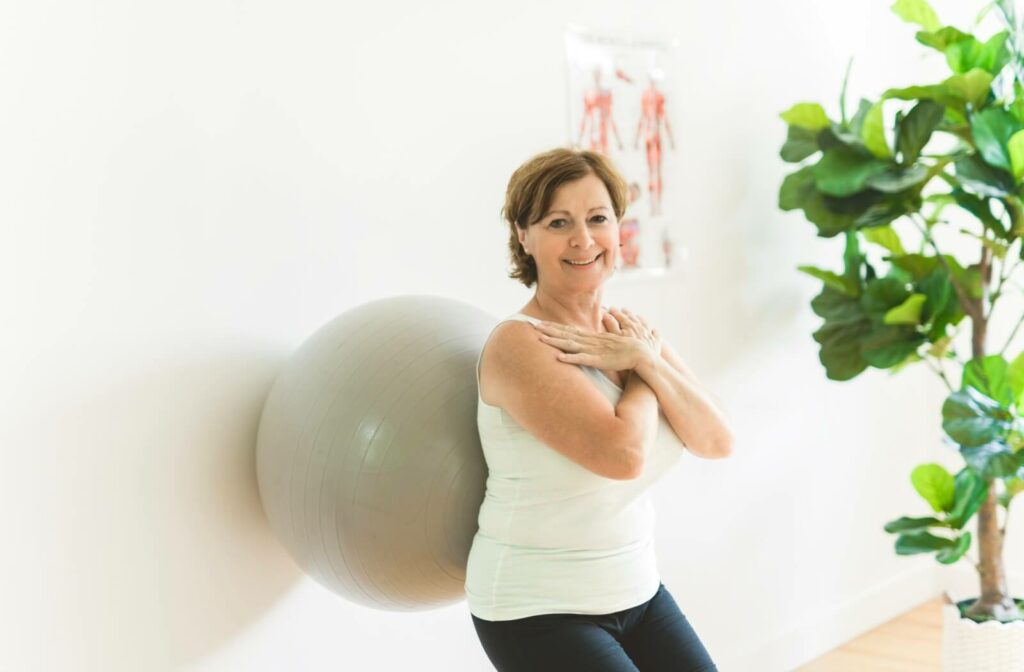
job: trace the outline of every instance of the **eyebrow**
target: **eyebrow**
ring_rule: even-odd
[[[542,215],[540,219],[543,219],[553,214],[561,214],[572,215],[568,211],[562,210],[552,210]],[[606,206],[596,206],[587,211],[588,213],[597,210],[611,210]]]

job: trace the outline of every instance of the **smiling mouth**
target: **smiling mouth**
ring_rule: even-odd
[[[602,252],[592,259],[584,263],[571,261],[572,260],[562,260],[569,265],[577,268],[590,266],[598,260],[604,253]]]

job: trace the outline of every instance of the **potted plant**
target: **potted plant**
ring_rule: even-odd
[[[947,670],[1024,670],[1024,602],[1010,596],[1003,559],[1006,514],[1014,497],[1024,489],[1024,354],[1006,354],[1024,319],[993,345],[989,328],[995,308],[1008,293],[1024,294],[1014,277],[1024,258],[1024,36],[1011,0],[996,0],[978,16],[998,20],[1001,29],[985,39],[941,23],[925,0],[898,0],[891,9],[918,28],[916,41],[943,54],[952,74],[941,82],[888,89],[875,101],[863,100],[848,117],[845,102],[849,69],[840,94],[838,122],[817,103],[798,103],[780,115],[789,128],[780,156],[800,168],[785,178],[778,193],[781,210],[801,210],[823,239],[843,236],[845,243],[841,273],[803,265],[799,269],[824,283],[810,307],[825,322],[814,334],[828,379],[848,381],[870,367],[897,371],[916,362],[928,366],[950,391],[942,406],[942,427],[965,463],[956,475],[937,464],[919,465],[910,476],[913,486],[932,509],[930,516],[901,517],[886,524],[898,554],[934,553],[938,562],[952,565],[976,545],[980,596],[952,606],[947,595],[944,653]],[[965,262],[941,248],[952,245],[971,254]],[[976,535],[965,528],[976,519]]]

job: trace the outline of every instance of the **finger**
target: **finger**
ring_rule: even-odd
[[[559,352],[557,356],[559,360],[568,363],[591,366],[595,363],[594,357],[592,355],[585,353],[575,353]]]
[[[609,313],[605,313],[602,319],[607,328],[610,332],[618,334],[621,333],[621,327],[615,317]]]
[[[541,334],[540,339],[544,342],[563,351],[572,352],[578,352],[582,350],[582,345],[576,340]]]
[[[629,315],[618,309],[617,308],[610,309],[614,316],[620,323],[631,323],[632,321]]]
[[[571,335],[582,335],[589,332],[574,326],[551,322],[541,322],[533,325],[540,330],[551,333],[555,333]]]

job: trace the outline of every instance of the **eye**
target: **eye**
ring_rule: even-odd
[[[594,217],[593,217],[591,221],[595,221],[599,223],[603,223],[607,221],[607,218],[603,215],[598,215]]]
[[[561,228],[563,227],[557,225],[560,223],[564,224],[566,220],[562,219],[556,219],[549,222],[549,227],[552,228]]]

